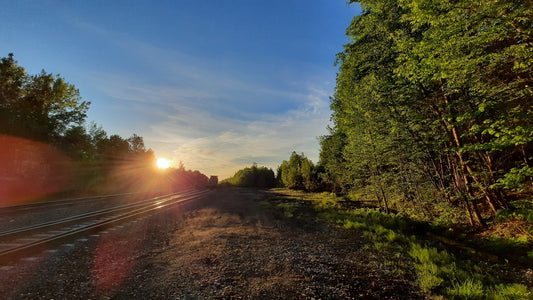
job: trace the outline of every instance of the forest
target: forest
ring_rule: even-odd
[[[189,187],[207,185],[208,177],[198,171],[186,170],[182,163],[178,168],[159,170],[155,169],[155,157],[152,150],[146,148],[142,137],[134,134],[127,138],[114,134],[110,135],[101,127],[93,122],[87,123],[87,113],[90,103],[82,100],[79,90],[60,76],[43,71],[35,75],[30,75],[15,61],[13,53],[0,59],[0,150],[0,204],[5,205],[48,197],[65,197],[107,194],[129,192],[168,192]]]
[[[328,135],[320,137],[320,160],[316,166],[303,155],[294,153],[278,169],[278,177],[286,187],[310,191],[330,191],[354,200],[373,200],[385,212],[398,212],[415,219],[481,227],[500,214],[518,214],[532,222],[529,211],[533,189],[533,88],[533,43],[532,4],[528,1],[390,1],[360,1],[364,13],[355,17],[346,31],[349,41],[335,60],[339,69],[335,91],[331,98],[332,122]]]
[[[516,269],[530,268],[533,255],[533,96],[533,2],[521,0],[500,1],[438,0],[370,0],[349,2],[362,4],[362,14],[354,17],[346,32],[349,41],[337,55],[335,65],[339,67],[334,94],[330,97],[331,121],[329,134],[319,137],[320,146],[319,161],[315,164],[302,153],[294,153],[277,168],[278,186],[286,188],[273,190],[275,202],[267,204],[294,219],[314,218],[360,233],[372,252],[410,262],[416,275],[415,284],[434,299],[531,299],[531,293],[524,279],[513,279],[503,271],[511,265]],[[390,260],[392,270],[402,269]]]
[[[346,32],[349,41],[337,55],[335,65],[339,68],[335,90],[331,98],[331,123],[329,134],[320,137],[320,158],[316,165],[303,154],[294,153],[274,171],[255,165],[237,172],[226,184],[267,188],[281,185],[293,189],[331,192],[353,201],[374,201],[382,211],[399,213],[414,219],[449,224],[466,224],[473,228],[483,227],[505,214],[532,222],[531,197],[533,190],[533,48],[532,3],[524,0],[480,2],[465,0],[452,1],[398,0],[358,1],[364,11],[353,19]],[[155,153],[144,145],[143,138],[135,134],[127,138],[109,134],[100,126],[86,121],[90,102],[82,100],[79,90],[60,76],[44,72],[30,76],[11,54],[0,59],[0,136],[2,140],[1,171],[3,199],[59,193],[66,195],[111,193],[132,190],[171,190],[183,186],[205,185],[209,179],[198,171],[185,170],[184,165],[164,171],[154,168]]]

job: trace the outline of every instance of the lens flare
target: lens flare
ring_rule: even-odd
[[[157,161],[157,167],[161,169],[166,169],[170,167],[170,161],[168,159],[162,158],[158,158]]]
[[[4,135],[0,135],[0,206],[5,206],[21,204],[44,196],[59,191],[66,186],[74,179],[71,170],[71,162],[66,155],[49,145],[25,139]]]

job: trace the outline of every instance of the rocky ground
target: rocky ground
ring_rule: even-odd
[[[218,189],[203,200],[196,200],[167,211],[93,235],[61,247],[42,256],[26,258],[15,265],[1,267],[0,294],[12,299],[197,299],[228,298],[263,299],[267,298],[298,299],[411,299],[424,298],[413,284],[413,276],[408,270],[399,274],[391,268],[395,258],[383,257],[367,250],[361,237],[354,231],[343,230],[310,220],[305,221],[288,218],[279,212],[264,207],[268,197],[267,193],[243,189]]]

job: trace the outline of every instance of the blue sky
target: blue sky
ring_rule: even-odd
[[[0,56],[13,52],[16,59],[31,75],[41,70],[60,75],[78,88],[84,100],[92,102],[87,119],[102,126],[108,133],[128,137],[135,133],[143,137],[146,145],[155,151],[156,156],[172,159],[176,165],[180,160],[189,168],[226,178],[240,168],[255,163],[275,168],[294,151],[303,152],[314,161],[318,160],[319,145],[316,137],[326,134],[330,115],[329,98],[333,92],[337,69],[333,66],[335,55],[347,41],[345,31],[351,20],[361,10],[355,5],[347,5],[345,0],[281,0],[261,1],[257,0],[93,1],[76,0],[64,1],[2,1],[0,5]]]

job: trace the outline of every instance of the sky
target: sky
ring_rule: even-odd
[[[337,69],[334,65],[335,56],[348,41],[344,33],[352,18],[361,12],[359,6],[346,4],[346,0],[202,0],[165,0],[159,1],[105,0],[20,0],[14,1],[0,0],[0,56],[5,58],[9,52],[30,75],[44,70],[49,73],[59,74],[78,88],[83,99],[91,102],[87,120],[100,124],[108,134],[118,134],[126,138],[134,133],[143,137],[146,146],[154,150],[156,156],[170,159],[175,167],[182,161],[187,169],[198,170],[205,174],[228,178],[238,170],[254,163],[275,169],[295,151],[304,154],[314,162],[318,162],[319,152],[318,137],[327,133],[330,116],[329,97],[333,94]]]

